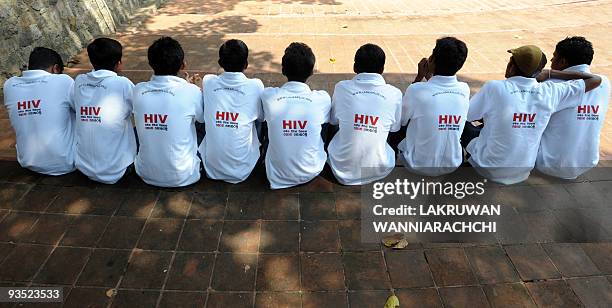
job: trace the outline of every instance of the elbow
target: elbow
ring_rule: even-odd
[[[588,92],[600,86],[602,82],[602,78],[599,76],[594,75],[593,77],[586,80],[585,91],[586,92]]]

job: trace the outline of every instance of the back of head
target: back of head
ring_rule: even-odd
[[[107,38],[97,38],[87,46],[87,52],[91,63],[95,70],[107,70],[114,71],[120,62],[122,58],[122,45],[117,41],[113,39]]]
[[[61,73],[64,68],[64,64],[62,59],[60,55],[55,51],[51,49],[43,47],[36,47],[30,54],[29,58],[28,67],[29,70],[47,70],[53,66],[57,65]]]
[[[313,73],[315,62],[315,56],[309,46],[303,43],[293,42],[285,50],[282,60],[282,73],[287,77],[289,81],[296,81],[305,82]]]
[[[382,48],[374,44],[365,44],[359,48],[356,52],[354,59],[354,69],[355,73],[373,73],[382,74],[384,70],[385,60],[386,62],[386,56]]]
[[[241,72],[247,67],[248,59],[248,47],[242,40],[232,39],[227,41],[220,46],[219,53],[219,65],[227,72]]]
[[[162,37],[154,42],[148,49],[148,61],[153,70],[155,75],[171,75],[176,76],[183,66],[184,60],[184,52],[179,42],[170,37]]]
[[[582,37],[574,36],[576,37],[568,37],[557,44],[555,50],[556,54],[566,60],[568,66],[572,66],[584,64],[591,65],[594,53],[592,44],[586,38]]]
[[[468,49],[464,42],[454,37],[445,37],[437,40],[436,45],[433,51],[433,57],[435,68],[433,73],[434,75],[449,76],[455,75],[462,67],[467,59]]]

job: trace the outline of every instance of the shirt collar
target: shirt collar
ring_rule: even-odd
[[[438,84],[452,84],[457,83],[457,75],[449,76],[434,75],[427,81],[430,82]]]
[[[590,70],[590,66],[586,64],[579,64],[581,65],[577,65],[569,67],[563,70],[565,71],[578,72],[591,73]]]
[[[27,70],[22,72],[22,77],[25,78],[37,78],[39,77],[51,75],[52,74],[44,70]]]
[[[221,80],[222,79],[228,81],[242,81],[247,79],[247,77],[241,72],[225,72],[220,75]]]
[[[384,78],[381,74],[373,73],[359,73],[352,79],[356,82],[361,83],[367,83],[377,85],[382,85],[386,84],[386,82]]]
[[[156,83],[186,83],[188,82],[184,79],[177,76],[169,75],[153,75],[151,78],[151,82]]]
[[[311,90],[309,86],[305,83],[294,81],[289,81],[284,84],[281,88],[292,92],[300,92],[309,91]]]
[[[535,78],[529,78],[521,76],[514,76],[507,79],[507,81],[521,85],[530,86],[534,86],[539,83],[537,81]]]
[[[90,75],[88,76],[95,78],[99,78],[112,77],[117,76],[117,73],[109,70],[100,69],[102,70],[93,70],[87,74]]]

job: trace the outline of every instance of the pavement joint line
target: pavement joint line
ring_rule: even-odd
[[[135,252],[141,239],[148,222],[152,215],[161,194],[160,191],[157,191],[154,205],[151,208],[146,219],[144,224],[143,224],[139,233],[139,237],[131,250],[128,260],[114,288],[115,291],[117,291],[123,280],[124,279],[131,262],[133,260]],[[115,292],[110,298],[107,305],[107,308],[111,308],[112,304],[116,297],[117,293]]]
[[[190,200],[189,207],[183,220],[183,221],[179,235],[176,241],[174,249],[172,251],[172,255],[170,260],[168,266],[162,285],[160,289],[160,293],[156,302],[156,307],[159,307],[161,303],[164,291],[172,269],[180,242],[183,234],[185,225],[190,211],[193,204],[194,195],[190,194],[191,199]]]

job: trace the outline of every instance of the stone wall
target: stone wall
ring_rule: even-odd
[[[49,47],[59,52],[65,61],[71,56],[75,54],[91,40],[98,36],[115,32],[118,26],[127,21],[130,16],[139,8],[145,5],[155,4],[157,0],[0,0],[0,87],[8,77],[19,73],[27,64],[28,57],[33,48],[39,46]]]

